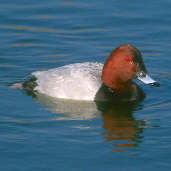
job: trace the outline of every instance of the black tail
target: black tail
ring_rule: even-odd
[[[36,80],[38,79],[36,77],[32,76],[29,80],[25,81],[22,85],[23,88],[27,94],[28,95],[34,97],[36,97],[36,91],[34,89],[37,85]]]

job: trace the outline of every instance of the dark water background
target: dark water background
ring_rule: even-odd
[[[170,88],[171,80],[171,4],[170,0],[140,1],[126,1],[114,0],[108,1],[86,0],[82,1],[78,0],[72,1],[53,0],[49,1],[45,0],[30,1],[0,0],[0,7],[0,125],[0,170],[5,171],[41,171],[54,170],[58,171],[67,170],[80,171],[95,170],[106,171],[115,170],[119,171],[164,170],[171,170],[171,92]],[[14,90],[8,89],[8,86],[16,82],[22,82],[27,75],[36,70],[43,70],[61,66],[67,64],[78,62],[93,61],[104,62],[111,50],[119,45],[124,43],[130,43],[136,46],[143,54],[145,63],[153,78],[157,80],[161,83],[161,87],[157,88],[153,87],[149,87],[138,82],[144,90],[147,95],[146,99],[140,104],[136,105],[120,104],[122,105],[105,106],[89,102],[78,102],[58,100],[45,97],[41,95],[35,99],[25,93],[21,90]]]

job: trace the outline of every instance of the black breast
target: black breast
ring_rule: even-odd
[[[96,94],[95,99],[95,101],[100,101],[100,99],[105,99],[105,101],[115,102],[130,101],[134,101],[138,102],[143,100],[146,96],[144,92],[138,85],[134,83],[136,86],[135,90],[132,92],[131,93],[117,94],[115,90],[110,88],[103,83],[100,88]]]

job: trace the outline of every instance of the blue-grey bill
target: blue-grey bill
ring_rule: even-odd
[[[158,86],[156,87],[160,86],[160,84],[154,80],[147,74],[143,77],[140,77],[140,76],[136,78],[146,84],[153,86]]]

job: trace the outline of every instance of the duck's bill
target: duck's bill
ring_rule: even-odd
[[[140,76],[139,76],[136,78],[146,84],[157,87],[161,86],[160,85],[160,84],[154,80],[147,74],[144,74],[146,75],[142,77]]]

